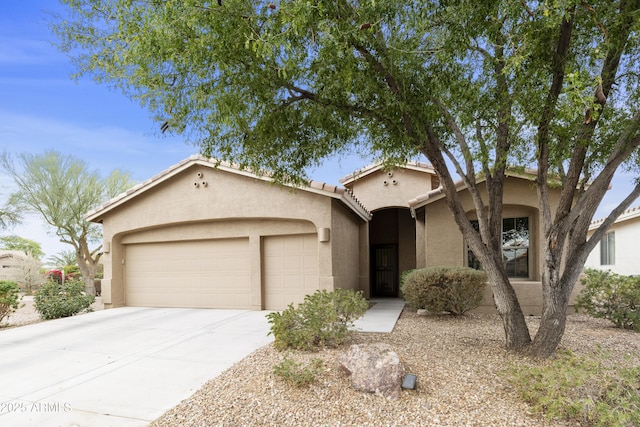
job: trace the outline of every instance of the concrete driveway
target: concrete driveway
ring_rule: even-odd
[[[192,394],[206,382],[258,348],[272,341],[264,311],[124,307],[0,331],[0,426],[144,426]]]

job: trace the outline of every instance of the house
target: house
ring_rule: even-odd
[[[399,297],[399,277],[403,271],[433,265],[477,265],[444,202],[437,175],[427,163],[414,162],[388,171],[379,164],[366,167],[342,179],[339,187],[312,181],[300,188],[275,185],[270,178],[239,169],[233,165],[198,156],[192,156],[122,194],[87,214],[87,220],[103,224],[104,242],[102,296],[106,307],[141,306],[202,307],[280,310],[318,289],[344,288],[362,290],[366,297]],[[540,312],[541,231],[536,192],[530,174],[510,174],[505,186],[505,261],[526,312]],[[459,186],[471,216],[475,214],[464,186]],[[492,295],[488,289],[484,310],[494,311]]]
[[[17,283],[23,291],[30,293],[39,287],[43,280],[43,276],[40,272],[41,262],[22,251],[11,250],[0,251],[0,281],[11,281]]]
[[[640,274],[640,267],[635,246],[640,238],[640,207],[635,207],[625,211],[617,219],[594,249],[590,254],[585,264],[585,267],[603,270],[609,270],[616,274],[625,275],[636,275]],[[593,222],[590,227],[590,235],[600,226],[604,219],[600,219]]]
[[[0,281],[17,281],[21,273],[20,265],[21,265],[27,257],[23,251],[5,250],[0,251]]]

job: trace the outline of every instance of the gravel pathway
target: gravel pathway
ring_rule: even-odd
[[[287,353],[280,353],[268,345],[258,350],[204,386],[192,396],[154,422],[152,426],[437,426],[573,426],[580,425],[547,420],[531,413],[529,406],[517,398],[513,389],[500,378],[499,373],[510,363],[515,363],[518,359],[504,351],[502,326],[498,317],[491,315],[475,315],[459,318],[444,316],[419,316],[406,308],[391,334],[357,333],[353,338],[352,343],[385,342],[393,346],[404,364],[407,372],[418,374],[417,390],[404,390],[399,401],[388,401],[381,397],[352,390],[348,378],[339,369],[336,356],[345,349],[327,349],[314,353],[288,353],[293,359],[305,363],[315,358],[323,358],[325,370],[317,383],[305,388],[294,388],[272,374],[274,365],[280,362]],[[612,328],[608,322],[579,315],[571,315],[562,345],[580,354],[595,350],[596,344],[605,349],[611,349],[616,358],[632,357],[632,363],[640,364],[640,334]],[[528,320],[532,333],[538,327],[538,319],[531,316]]]

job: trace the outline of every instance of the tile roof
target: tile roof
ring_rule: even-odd
[[[639,217],[640,217],[640,206],[636,206],[628,209],[623,212],[614,222],[614,224],[622,222]],[[607,218],[599,218],[601,219],[593,220],[589,228],[591,230],[598,228],[605,220]]]
[[[381,162],[371,164],[349,174],[339,180],[340,183],[344,185],[348,184],[361,178],[384,168],[383,162]],[[428,173],[435,174],[433,167],[429,163],[414,161],[410,161],[405,164],[396,168],[401,168],[419,171]]]
[[[240,168],[236,165],[213,158],[207,158],[201,155],[193,155],[173,165],[150,178],[136,185],[85,214],[85,218],[90,221],[98,220],[98,217],[119,205],[162,182],[194,164],[198,164],[269,182],[274,182],[268,174],[257,174]],[[288,187],[324,195],[338,199],[347,205],[364,219],[371,219],[371,214],[349,189],[332,185],[317,181],[309,180],[307,186],[296,186],[283,184]]]

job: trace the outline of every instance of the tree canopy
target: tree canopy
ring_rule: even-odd
[[[507,348],[532,348],[535,355],[552,355],[563,333],[569,294],[588,255],[613,220],[640,195],[638,184],[588,240],[588,226],[616,171],[623,167],[637,172],[640,139],[639,0],[474,1],[470,0],[307,1],[191,0],[67,0],[69,14],[53,24],[63,48],[73,55],[79,72],[116,87],[151,110],[165,131],[183,134],[198,141],[204,153],[260,171],[272,170],[276,179],[291,181],[330,155],[354,149],[395,164],[422,152],[438,172],[448,205],[467,242],[487,272],[505,328]],[[543,318],[533,345],[515,294],[503,267],[500,237],[503,185],[509,167],[533,166],[537,171],[537,188],[544,225]],[[472,196],[478,217],[479,231],[469,222],[455,188],[456,175],[462,178]],[[557,207],[549,204],[549,182],[559,183],[561,195]]]
[[[14,179],[17,189],[10,195],[7,204],[20,211],[34,213],[53,228],[60,241],[73,247],[77,263],[83,276],[87,282],[89,288],[93,289],[93,282],[98,266],[101,232],[100,227],[85,220],[84,215],[101,203],[115,196],[130,187],[132,183],[127,173],[116,170],[103,179],[97,171],[90,171],[86,163],[76,158],[53,151],[48,151],[41,154],[22,153],[14,157],[6,151],[0,158],[0,166]]]
[[[0,248],[6,250],[16,250],[21,251],[37,260],[40,260],[44,254],[41,247],[40,243],[32,240],[15,235],[6,236],[0,237]]]

